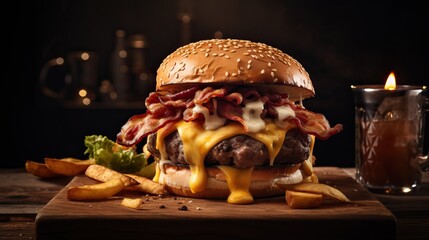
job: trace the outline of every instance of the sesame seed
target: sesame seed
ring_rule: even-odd
[[[251,55],[247,52],[243,53],[243,55],[247,56]]]
[[[278,78],[274,78],[274,80],[272,81],[277,82],[278,80]]]
[[[176,79],[180,78],[179,77],[179,74],[177,72],[176,74]]]
[[[237,62],[238,64],[241,60],[239,57],[237,60]]]
[[[277,69],[273,68],[272,70],[273,72],[277,72]]]
[[[248,64],[251,64],[252,62],[252,60],[248,60]]]
[[[232,73],[232,76],[235,77],[237,76],[237,73]]]
[[[205,57],[208,57],[210,55],[207,53],[205,53]]]
[[[176,63],[175,61],[173,65],[170,70],[171,71],[172,71],[176,65]]]
[[[272,67],[272,63],[270,62],[268,62],[268,66],[271,67]]]
[[[227,55],[225,55],[225,58],[229,59],[231,58]]]
[[[251,69],[251,65],[249,63],[247,66],[247,69],[251,70],[249,69]]]
[[[271,72],[271,76],[274,77],[275,76],[274,72]]]
[[[225,55],[224,53],[220,53],[220,54],[217,55],[221,57]]]
[[[263,68],[260,73],[263,74],[265,73],[265,70]]]
[[[234,49],[233,49],[229,52],[234,53],[237,51]]]
[[[229,72],[225,72],[225,76],[228,77],[229,77]]]

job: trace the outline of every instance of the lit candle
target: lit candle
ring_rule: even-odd
[[[366,187],[377,192],[392,193],[404,193],[417,189],[421,178],[419,165],[416,161],[421,153],[422,139],[422,112],[427,86],[397,85],[393,70],[389,75],[384,86],[380,85],[370,85],[352,86],[355,102],[356,140],[356,179]]]

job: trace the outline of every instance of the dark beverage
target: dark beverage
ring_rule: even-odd
[[[362,123],[360,149],[360,177],[359,181],[370,188],[378,189],[382,191],[405,191],[411,190],[417,186],[420,180],[420,172],[419,168],[414,162],[417,156],[418,128],[415,121],[407,120],[397,120],[387,121],[375,121],[368,124]]]

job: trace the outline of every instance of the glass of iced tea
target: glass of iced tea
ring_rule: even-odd
[[[378,85],[351,86],[355,102],[355,145],[356,179],[370,191],[380,193],[404,194],[417,191],[421,184],[421,172],[429,170],[427,154],[423,152],[424,146],[424,138],[425,116],[429,109],[428,90],[426,86],[416,86],[402,85],[390,90]]]

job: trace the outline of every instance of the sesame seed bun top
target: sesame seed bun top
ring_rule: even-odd
[[[164,59],[157,71],[156,86],[156,91],[179,91],[194,85],[199,84],[211,85],[215,84],[222,85],[228,84],[247,85],[255,85],[255,87],[267,87],[275,89],[277,92],[289,94],[289,98],[293,101],[314,96],[315,92],[309,75],[298,61],[287,54],[278,49],[262,43],[252,42],[247,40],[229,39],[211,39],[196,42],[180,47]]]

